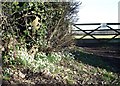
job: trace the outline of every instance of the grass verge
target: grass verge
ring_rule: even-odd
[[[96,65],[98,65],[102,62],[101,66],[104,66],[104,61],[103,63],[100,59],[98,60],[93,60],[92,58],[92,61],[88,59],[87,59],[83,56],[88,55],[82,52],[78,51],[77,54],[80,54],[76,57],[82,57],[84,58],[82,59],[76,60],[73,55],[74,54],[68,53],[66,53],[54,52],[47,56],[45,53],[41,52],[37,53],[34,55],[33,56],[28,54],[27,51],[23,50],[22,51],[18,51],[18,60],[15,59],[14,61],[18,61],[19,64],[20,62],[19,66],[15,65],[10,65],[6,67],[3,68],[3,84],[7,83],[10,84],[62,84],[60,85],[67,84],[78,84],[76,85],[83,84],[100,84],[98,85],[105,84],[115,84],[120,85],[120,78],[119,74],[109,71],[104,68],[100,68],[99,66],[95,66],[84,63],[86,60],[86,62],[90,62]],[[89,58],[89,54],[88,56],[87,58]],[[83,61],[84,59],[84,62]]]

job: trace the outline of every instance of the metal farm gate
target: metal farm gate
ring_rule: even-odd
[[[72,32],[71,30],[73,36],[74,36],[77,41],[79,41],[79,43],[110,43],[114,42],[112,43],[118,43],[116,44],[120,43],[120,28],[116,29],[112,28],[113,25],[116,26],[120,25],[120,23],[85,23],[81,24],[72,24],[74,29],[72,29]],[[88,30],[89,29],[81,29],[82,26],[98,26],[98,27],[94,29],[92,28]],[[87,38],[88,35],[90,38]],[[104,29],[101,29],[102,28]]]

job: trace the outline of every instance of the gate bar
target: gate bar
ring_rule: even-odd
[[[73,24],[76,25],[101,25],[103,23],[82,23],[80,24]],[[105,23],[108,25],[120,25],[120,23]]]

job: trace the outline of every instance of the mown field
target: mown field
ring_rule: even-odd
[[[92,35],[97,39],[110,39],[116,35]],[[85,35],[75,35],[73,36],[75,39],[79,39]],[[90,36],[86,36],[82,39],[94,39]],[[118,37],[114,37],[116,38],[120,38],[120,36],[116,36]]]

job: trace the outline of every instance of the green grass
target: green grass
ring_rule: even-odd
[[[83,52],[79,51],[81,52],[77,51],[76,53],[76,57],[74,57],[78,60],[79,60],[84,63],[95,67],[99,67],[103,69],[105,69],[109,71],[114,71],[113,68],[114,67],[112,67],[106,62],[102,60],[100,56],[96,56],[96,55]]]

